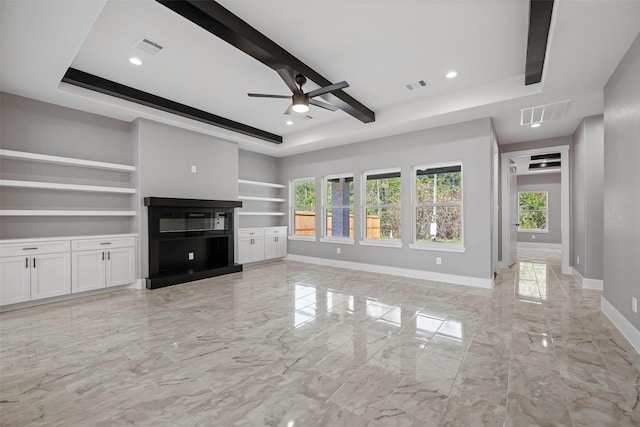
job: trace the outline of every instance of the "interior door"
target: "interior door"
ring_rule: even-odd
[[[519,223],[518,195],[517,186],[517,168],[512,159],[509,171],[509,200],[510,218],[509,241],[509,266],[513,265],[517,260],[517,234]]]

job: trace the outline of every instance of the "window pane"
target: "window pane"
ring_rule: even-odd
[[[547,215],[546,211],[527,211],[520,214],[520,229],[538,229],[543,230],[547,229]]]
[[[431,203],[458,203],[462,201],[462,171],[425,174],[420,174],[419,170],[416,177],[416,199],[418,204]]]
[[[520,192],[519,195],[519,206],[521,211],[526,210],[547,210],[547,192]]]
[[[310,180],[306,181],[299,181],[295,183],[295,207],[315,207],[316,201],[315,180]]]
[[[365,203],[368,205],[389,205],[391,204],[400,205],[401,201],[400,191],[401,183],[401,177],[393,177],[391,178],[371,179],[367,179],[366,184],[366,196]]]
[[[342,208],[332,208],[327,208],[326,227],[327,229],[325,235],[328,237],[349,237],[353,238],[353,209],[348,207]]]
[[[296,209],[294,213],[294,234],[299,235],[316,236],[315,227],[315,211],[299,210]]]
[[[394,208],[367,208],[366,229],[366,239],[401,239],[401,213],[400,208]]]
[[[353,178],[349,177],[342,177],[344,178],[339,178],[327,180],[327,186],[326,190],[327,198],[327,206],[350,206],[353,202]]]
[[[461,242],[462,238],[462,216],[460,207],[446,207],[439,206],[435,207],[418,207],[416,211],[416,241],[421,242]]]

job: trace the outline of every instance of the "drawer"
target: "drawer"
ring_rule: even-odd
[[[268,235],[275,236],[286,236],[287,232],[287,227],[273,227],[269,228],[265,228],[265,235],[270,236]]]
[[[60,241],[55,241],[20,243],[0,244],[0,256],[3,257],[14,256],[35,255],[52,253],[69,252],[70,250],[70,242],[62,240]]]
[[[131,247],[135,246],[135,237],[122,237],[120,238],[89,239],[76,239],[71,241],[71,251],[77,251],[102,249]]]
[[[264,230],[265,229],[240,229],[238,234],[239,238],[240,238],[261,237],[265,235]]]

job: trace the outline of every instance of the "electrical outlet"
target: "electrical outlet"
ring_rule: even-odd
[[[190,260],[194,260],[194,252],[189,252],[188,255],[188,259]]]
[[[337,254],[341,254],[341,248],[336,248],[336,250]]]
[[[441,265],[442,264],[442,260],[441,257],[436,257],[436,263],[437,265]]]
[[[531,236],[532,240],[535,240],[536,238],[535,234],[532,234]]]
[[[632,311],[635,313],[637,313],[637,299],[636,297],[632,297]]]
[[[195,174],[196,172],[197,174],[197,166],[195,165],[191,165],[191,172]]]
[[[581,264],[580,263],[580,258],[581,257],[577,256],[577,265]]]

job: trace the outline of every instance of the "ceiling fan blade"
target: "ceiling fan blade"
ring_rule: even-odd
[[[283,113],[286,115],[290,115],[293,111],[293,105],[294,104],[290,105],[288,109]]]
[[[314,99],[309,99],[309,104],[332,111],[337,111],[339,108],[327,103],[319,101]]]
[[[247,95],[250,97],[270,98],[287,99],[291,99],[291,96],[285,95],[278,95],[266,94],[248,93]]]
[[[297,94],[302,93],[300,89],[297,85],[294,77],[290,71],[286,69],[276,69],[277,72],[284,81],[291,91],[295,94]]]
[[[346,81],[342,81],[334,84],[317,89],[311,91],[306,94],[310,97],[313,97],[325,94],[331,92],[349,87],[349,85]]]

